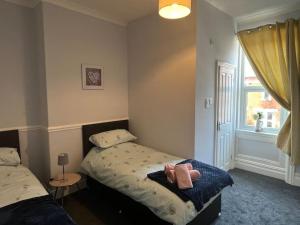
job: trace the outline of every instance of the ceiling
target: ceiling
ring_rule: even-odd
[[[100,18],[119,24],[125,25],[134,20],[153,13],[157,12],[158,4],[158,0],[5,0],[8,1],[30,7],[33,7],[40,1],[50,2],[54,4]],[[300,0],[205,0],[217,8],[236,18],[245,16],[261,12],[265,10],[274,11],[274,9],[281,10],[281,7],[289,7],[291,10],[297,3],[297,9],[300,9]],[[197,1],[199,0],[192,0]]]
[[[285,7],[288,5],[295,5],[299,3],[300,5],[300,0],[205,0],[217,8],[234,17],[240,17],[266,10],[269,10],[281,7]]]
[[[119,24],[125,25],[130,22],[134,20],[156,12],[158,8],[158,0],[6,0],[6,1],[29,7],[34,7],[37,3],[41,1],[48,2],[67,8],[97,17]]]
[[[114,20],[121,21],[126,24],[129,22],[141,17],[148,15],[155,12],[158,7],[158,0],[72,0],[79,4],[83,4],[89,8],[96,9],[104,15],[108,17],[108,16],[114,19]]]

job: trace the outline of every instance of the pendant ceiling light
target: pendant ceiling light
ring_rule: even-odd
[[[177,19],[182,18],[188,16],[191,12],[191,0],[159,0],[159,15],[167,19]]]

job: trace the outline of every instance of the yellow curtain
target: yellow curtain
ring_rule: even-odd
[[[241,45],[259,79],[263,85],[269,92],[283,107],[287,109],[290,113],[279,133],[277,139],[277,145],[281,150],[290,155],[291,161],[294,165],[300,165],[300,24],[299,20],[290,19],[283,23],[278,23],[271,25],[267,25],[254,29],[242,31],[237,34]]]

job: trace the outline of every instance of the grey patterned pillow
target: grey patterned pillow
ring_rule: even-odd
[[[17,149],[14,148],[0,147],[0,166],[16,166],[20,164],[20,158],[18,154]]]
[[[121,143],[132,141],[137,139],[137,137],[136,137],[126,130],[124,129],[115,129],[117,130],[113,130],[96,134],[92,135],[89,139],[93,144],[101,148],[108,148]]]

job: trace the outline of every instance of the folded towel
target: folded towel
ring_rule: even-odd
[[[201,173],[197,170],[189,170],[189,173],[191,177],[191,179],[193,182],[197,180],[201,177]]]
[[[177,184],[172,184],[168,181],[164,171],[159,171],[147,174],[148,178],[158,183],[174,193],[185,202],[192,201],[195,206],[196,210],[199,211],[202,209],[204,204],[209,201],[209,199],[217,194],[224,188],[229,185],[233,185],[233,181],[230,175],[226,172],[210,165],[205,164],[195,160],[185,160],[179,164],[192,163],[194,169],[201,172],[201,179],[196,180],[193,184],[193,188],[182,190],[177,187]]]
[[[169,170],[166,175],[167,176],[167,180],[171,183],[176,183],[176,177],[175,170]],[[197,180],[201,177],[201,173],[197,170],[189,170],[189,172],[192,182],[196,181]]]
[[[193,170],[193,167],[191,163],[186,163],[185,165],[187,166],[188,170]]]
[[[165,174],[168,174],[170,171],[175,169],[175,165],[168,163],[169,164],[165,164],[164,170]]]
[[[167,163],[166,165],[165,163],[164,171],[166,175],[170,170],[174,170],[175,169],[175,165],[171,164],[172,163]],[[189,170],[193,170],[193,167],[191,163],[186,163],[185,165],[187,166]]]
[[[180,164],[175,166],[175,171],[177,183],[178,188],[180,189],[184,189],[193,188],[193,186],[190,174],[189,175],[189,170],[187,165],[185,164]]]
[[[176,177],[175,170],[169,170],[166,175],[167,175],[167,180],[171,183],[176,183]]]

